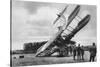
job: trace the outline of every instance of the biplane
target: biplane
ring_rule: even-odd
[[[81,7],[80,5],[77,5],[70,15],[69,14],[67,21],[66,18],[64,15],[65,11],[66,11],[68,6],[66,6],[62,12],[58,14],[57,13],[57,18],[56,19],[53,23],[54,26],[57,22],[58,21],[62,18],[66,21],[62,24],[64,25],[58,27],[58,32],[49,39],[51,40],[49,40],[43,45],[38,49],[35,55],[35,57],[40,56],[52,56],[52,54],[57,50],[58,52],[59,50],[58,51],[55,47],[55,46],[60,49],[64,49],[65,46],[66,48],[66,44],[69,44],[71,40],[77,32],[83,28],[89,21],[90,20],[90,16],[88,13],[84,18],[80,18],[78,15],[79,12]],[[72,27],[70,26],[72,25],[70,25],[73,20],[77,19],[78,18],[82,20],[79,20],[77,24],[74,28]],[[70,32],[69,34],[61,35],[65,33],[63,32],[66,31],[66,30]],[[59,54],[60,52],[60,55],[64,55],[61,53],[64,53],[60,51]],[[69,29],[70,27],[71,29],[72,30]],[[54,49],[55,49],[56,49],[55,51]]]

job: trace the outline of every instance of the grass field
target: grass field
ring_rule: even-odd
[[[12,59],[11,57],[12,63],[12,67],[21,66],[25,66],[38,65],[52,64],[56,64],[67,63],[73,63],[84,62],[88,62],[89,60],[89,52],[87,51],[85,51],[84,59],[86,59],[84,61],[80,60],[73,60],[73,57],[72,56],[68,57],[34,57],[34,54],[18,54],[12,55]],[[20,55],[24,55],[24,58],[19,58],[19,56],[22,56]],[[15,59],[13,58],[16,57]]]

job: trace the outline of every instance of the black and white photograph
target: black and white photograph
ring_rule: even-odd
[[[11,12],[10,17],[11,20],[10,25],[10,37],[11,41],[10,46],[10,66],[13,67],[27,66],[42,65],[61,64],[67,64],[71,63],[71,64],[75,63],[79,63],[90,62],[88,63],[92,62],[92,63],[97,61],[97,9],[96,5],[88,5],[69,3],[64,3],[46,2],[42,2],[17,0],[11,0],[10,5]]]

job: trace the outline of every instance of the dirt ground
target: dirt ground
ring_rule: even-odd
[[[84,57],[84,61],[82,60],[73,60],[73,56],[67,57],[34,57],[34,54],[21,54],[13,55],[11,60],[12,60],[11,64],[12,62],[12,67],[21,66],[26,66],[39,65],[43,65],[47,64],[45,65],[50,64],[55,64],[68,63],[76,63],[80,62],[78,63],[83,62],[89,62],[89,55],[90,55],[88,51],[85,51]],[[20,55],[24,55],[24,58],[19,58],[19,56],[22,56]],[[15,57],[15,58],[14,59],[14,57]],[[96,59],[95,60],[96,62]]]

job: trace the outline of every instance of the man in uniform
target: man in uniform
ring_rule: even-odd
[[[73,59],[75,60],[77,48],[76,50],[76,44],[73,48]]]
[[[96,52],[96,46],[94,42],[93,44],[89,51],[90,51],[90,60],[88,61],[92,62],[90,61],[94,62],[96,55],[97,50]]]
[[[80,43],[77,48],[77,59],[80,60],[81,58],[81,50]]]
[[[84,48],[85,47],[81,46],[81,59],[84,60]]]

